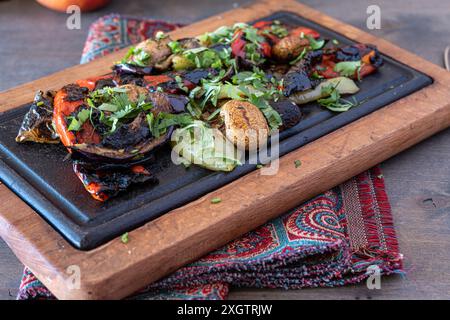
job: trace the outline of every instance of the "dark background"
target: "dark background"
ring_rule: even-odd
[[[274,298],[299,299],[332,298],[341,299],[404,298],[450,298],[450,129],[439,134],[383,163],[382,165],[402,251],[405,256],[406,279],[396,275],[382,280],[382,290],[368,290],[364,284],[344,288],[312,289],[297,291],[243,289],[232,290],[229,298]],[[33,80],[78,63],[86,38],[89,25],[99,17],[109,13],[117,13],[166,20],[172,22],[189,23],[253,1],[185,0],[146,1],[142,0],[113,0],[110,5],[96,12],[82,14],[81,30],[67,30],[66,25],[67,14],[49,11],[32,0],[0,1],[0,91],[8,89],[19,84]],[[450,0],[358,0],[303,0],[302,2],[343,21],[390,41],[439,65],[443,66],[443,51],[450,42]],[[14,299],[23,267],[4,242],[0,240],[0,299]],[[366,7],[375,3],[381,7],[382,30],[366,30]]]

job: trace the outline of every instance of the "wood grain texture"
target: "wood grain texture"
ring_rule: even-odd
[[[92,251],[82,252],[71,247],[49,226],[25,204],[4,187],[0,185],[0,234],[21,260],[30,267],[43,282],[60,298],[121,298],[168,273],[250,230],[318,193],[326,190],[450,125],[450,76],[440,68],[388,43],[342,23],[298,3],[287,1],[266,1],[209,19],[179,30],[175,33],[175,37],[189,36],[213,29],[223,24],[255,19],[279,10],[293,11],[339,32],[357,41],[375,43],[385,53],[432,76],[436,80],[433,85],[372,114],[283,157],[280,162],[280,172],[274,176],[261,176],[258,172],[254,172],[188,205],[173,211],[130,233],[130,241],[126,246],[116,239]],[[103,73],[117,57],[93,62],[92,69],[82,66],[73,68],[61,75],[56,74],[6,92],[0,95],[0,110],[6,110],[29,101],[35,88],[58,87],[73,80]],[[81,290],[68,290],[66,283],[69,276],[65,271],[69,265],[78,265],[81,270]],[[210,199],[217,196],[227,200],[212,206]],[[296,169],[292,162],[298,159],[302,160],[302,169]],[[272,187],[262,189],[261,185]]]

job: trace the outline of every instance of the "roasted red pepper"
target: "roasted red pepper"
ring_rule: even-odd
[[[53,120],[57,132],[60,137],[62,143],[67,147],[73,146],[74,144],[81,143],[99,143],[101,140],[100,136],[96,133],[90,122],[86,121],[82,126],[81,130],[74,132],[68,130],[67,117],[72,115],[78,111],[85,103],[85,99],[83,98],[73,101],[72,99],[68,99],[67,87],[64,87],[56,93],[54,100],[54,105]],[[86,88],[92,91],[95,87],[95,82],[101,78],[81,80],[75,82],[81,88]],[[68,152],[71,152],[70,147]]]
[[[238,57],[245,59],[245,55],[246,55],[245,51],[245,47],[247,43],[245,39],[244,40],[244,35],[243,31],[239,30],[237,30],[234,35],[234,39],[232,43],[231,42],[231,47],[233,56]]]
[[[307,35],[308,35],[316,39],[320,38],[320,34],[316,31],[309,28],[303,27],[297,27],[299,28],[292,29],[289,34],[290,35],[292,35],[301,36],[302,34],[306,36]]]
[[[314,70],[321,76],[327,79],[339,77],[339,73],[335,72],[334,69],[336,63],[332,60],[334,60],[334,55],[323,55],[321,63],[315,66],[313,70]]]
[[[161,84],[167,82],[171,81],[174,79],[166,75],[147,75],[149,76],[144,76],[144,79],[147,85],[151,87],[156,87]]]

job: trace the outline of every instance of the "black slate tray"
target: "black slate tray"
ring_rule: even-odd
[[[179,207],[244,175],[255,169],[255,165],[246,164],[229,173],[216,173],[196,167],[192,167],[186,170],[183,166],[177,166],[172,163],[169,148],[161,149],[156,156],[158,160],[153,169],[160,181],[159,185],[144,185],[138,186],[104,203],[93,200],[73,172],[70,163],[63,160],[67,153],[63,147],[58,145],[18,144],[14,140],[23,117],[30,105],[26,105],[0,115],[0,179],[4,183],[43,217],[75,247],[84,250],[92,249],[125,232],[133,229],[175,208]],[[356,100],[364,102],[344,113],[339,114],[328,111],[313,103],[303,106],[304,118],[297,126],[282,133],[280,140],[280,155],[286,154],[353,121],[414,92],[432,83],[431,78],[384,55],[385,65],[376,73],[367,77],[359,85],[361,89],[355,96]],[[332,31],[289,12],[279,12],[262,20],[277,20],[296,25],[310,27],[320,32],[325,38],[336,39],[343,44],[351,44],[352,41]]]

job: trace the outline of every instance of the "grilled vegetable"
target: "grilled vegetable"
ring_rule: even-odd
[[[153,137],[148,129],[146,118],[144,116],[140,116],[134,120],[137,121],[128,125],[124,125],[113,134],[106,137],[102,142],[97,144],[87,143],[77,143],[69,147],[70,151],[75,151],[94,161],[109,162],[127,162],[137,160],[147,156],[152,151],[168,142],[173,131],[172,126],[167,130],[165,134],[158,137]]]
[[[282,131],[295,126],[300,122],[302,115],[300,108],[292,101],[288,99],[284,99],[277,101],[272,101],[270,104],[275,111],[279,114],[282,120],[282,125],[278,129]]]
[[[289,96],[295,92],[308,90],[314,88],[319,81],[310,77],[312,66],[318,61],[322,58],[322,51],[318,50],[319,51],[311,51],[307,53],[304,57],[294,64],[283,78],[283,92],[285,96]]]
[[[252,25],[238,23],[229,27],[223,27],[195,38],[187,38],[174,41],[159,31],[153,39],[149,39],[130,49],[124,59],[115,65],[112,73],[101,77],[81,80],[63,87],[53,98],[39,93],[24,120],[16,141],[58,142],[58,137],[70,152],[75,171],[93,197],[103,201],[137,182],[156,181],[147,168],[157,155],[154,151],[172,138],[174,150],[183,164],[195,164],[211,170],[230,171],[241,164],[241,158],[246,150],[253,151],[266,143],[270,134],[293,127],[301,121],[302,113],[298,105],[313,101],[334,112],[343,112],[357,104],[341,98],[341,94],[355,94],[359,89],[352,79],[360,79],[381,67],[383,59],[374,46],[360,44],[342,46],[322,38],[317,31],[303,27],[294,28],[276,21],[260,21]]]
[[[159,66],[173,53],[168,45],[172,40],[168,37],[164,37],[160,39],[148,39],[140,43],[135,47],[130,49],[125,59],[127,63],[141,67],[154,67],[157,69],[163,69]]]
[[[337,78],[329,79],[319,84],[315,89],[309,90],[292,94],[289,98],[291,100],[297,104],[305,104],[325,97],[331,93],[328,91],[323,89],[327,87],[332,87],[340,93],[338,94],[353,94],[359,91],[359,89],[356,85],[354,81],[348,78],[344,77],[339,77]]]
[[[174,143],[173,151],[180,156],[180,162],[187,165],[191,164],[195,164],[210,170],[217,171],[232,171],[236,166],[241,164],[242,153],[233,146],[222,134],[219,130],[210,128],[203,121],[195,121],[190,125],[180,129],[175,130],[172,136],[173,145]]]
[[[52,123],[53,107],[53,96],[49,93],[44,94],[42,91],[38,91],[35,96],[34,101],[25,116],[23,120],[16,139],[17,142],[28,142],[26,141],[42,143],[60,143],[59,137],[54,128]]]
[[[240,150],[256,150],[260,144],[265,144],[267,140],[270,130],[266,120],[262,112],[254,105],[246,101],[234,100],[230,100],[221,107],[220,115],[223,120],[225,128],[225,134],[227,138],[237,146]]]
[[[296,35],[292,35],[282,39],[277,43],[273,46],[272,51],[274,57],[278,60],[287,62],[293,60],[301,54],[303,50],[307,49],[309,45],[309,41],[305,38],[301,38]]]
[[[81,181],[86,189],[94,199],[101,201],[105,201],[123,191],[129,188],[132,184],[151,183],[157,183],[157,179],[152,174],[146,167],[140,165],[136,165],[126,169],[109,171],[107,170],[99,170],[91,171],[86,169],[77,163],[74,163],[73,168],[74,172]]]
[[[158,92],[150,93],[147,89],[133,85],[126,85],[115,88],[106,88],[92,92],[88,95],[82,87],[74,85],[70,88],[66,87],[59,91],[55,99],[55,111],[54,115],[56,127],[61,136],[62,143],[71,151],[75,151],[95,161],[118,162],[128,161],[142,157],[159,146],[167,142],[172,131],[170,127],[158,127],[158,133],[152,132],[147,119],[148,113],[160,120],[159,114],[173,113],[170,99],[166,94]]]
[[[185,56],[181,54],[177,55],[172,58],[172,63],[173,69],[177,71],[191,69],[195,68],[196,65],[195,64],[192,60],[189,59]]]

